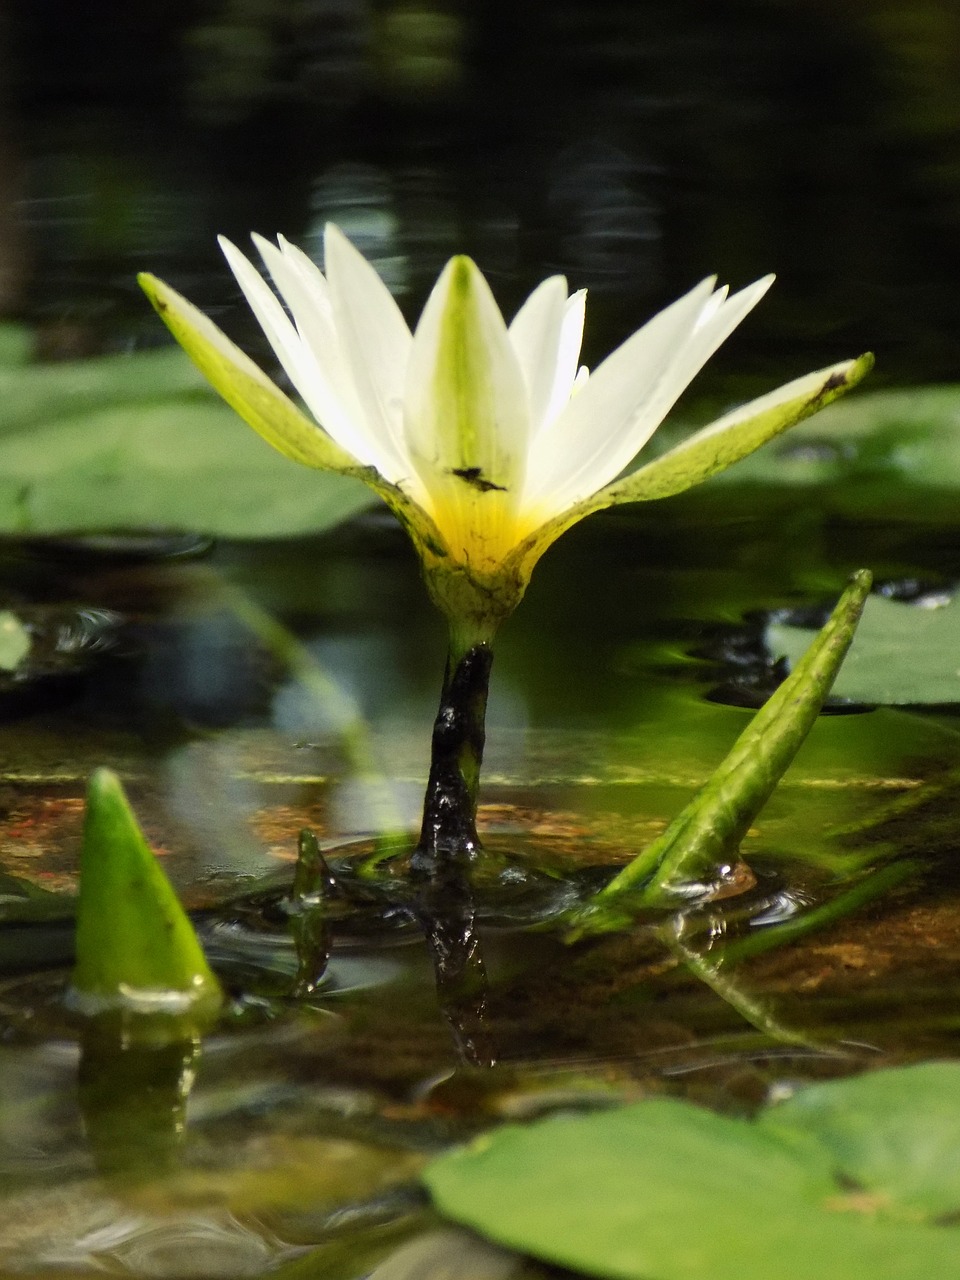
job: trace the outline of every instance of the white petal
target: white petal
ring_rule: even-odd
[[[526,389],[522,373],[502,317],[483,276],[470,259],[459,257],[448,263],[429,298],[416,331],[405,392],[405,429],[411,454],[431,498],[434,517],[456,552],[477,563],[497,560],[513,541],[513,522],[524,478],[529,420]]]
[[[364,465],[376,465],[376,459],[371,454],[363,431],[333,388],[267,284],[246,257],[229,241],[220,236],[221,248],[245,296],[284,370],[318,422],[342,448],[346,449]]]
[[[530,399],[531,441],[554,421],[569,400],[575,382],[583,332],[585,300],[585,291],[581,290],[567,299],[565,278],[557,276],[543,282],[528,298],[510,325],[509,334],[525,377]]]
[[[409,464],[399,450],[393,437],[379,429],[379,421],[371,422],[355,388],[351,369],[345,359],[336,329],[327,281],[306,255],[281,238],[281,250],[255,234],[254,239],[278,290],[292,312],[296,327],[305,349],[305,358],[312,362],[315,386],[326,385],[346,412],[354,432],[354,449],[386,478],[395,484],[409,473]]]
[[[542,457],[530,457],[530,485],[524,503],[558,512],[591,494],[618,475],[645,444],[695,375],[769,288],[771,275],[727,299],[725,289],[712,294],[712,280],[706,281],[658,315],[602,363],[559,418]]]
[[[288,240],[282,234],[278,234],[277,242],[284,258],[295,267],[302,278],[305,289],[309,292],[312,301],[332,327],[334,323],[333,309],[328,282],[322,272],[316,264],[305,252]],[[258,244],[262,238],[254,235],[254,239]]]
[[[554,382],[543,426],[550,425],[560,414],[569,400],[584,370],[578,368],[584,329],[586,290],[578,290],[567,300],[561,330]]]
[[[296,261],[259,235],[252,237],[277,289],[290,311],[300,338],[331,384],[341,390],[337,385],[344,377],[343,362],[333,322],[333,314],[322,275],[317,272],[322,284],[305,279]]]
[[[343,355],[349,366],[355,390],[371,428],[389,447],[391,454],[402,460],[405,470],[409,471],[403,432],[403,393],[412,346],[412,337],[400,309],[374,269],[332,223],[325,228],[325,264],[336,327]]]
[[[655,316],[603,361],[558,417],[551,431],[532,441],[523,505],[548,503],[551,510],[562,511],[569,503],[569,494],[579,496],[590,481],[590,468],[619,448],[622,453],[624,436],[630,439],[638,408],[653,396],[673,356],[689,339],[698,317],[712,293],[715,280],[710,277]],[[658,423],[650,426],[649,435]]]
[[[534,434],[546,418],[557,374],[557,363],[567,298],[566,280],[559,275],[543,281],[525,301],[509,326],[509,337],[524,377],[529,397],[531,429]]]
[[[664,395],[671,400],[666,412],[716,351],[764,296],[774,281],[774,275],[768,275],[723,301],[714,314],[699,319],[691,341],[674,362],[664,382]]]
[[[299,382],[303,376],[303,353],[300,338],[282,306],[254,266],[233,243],[221,235],[218,242],[237,281],[282,366],[299,391]]]

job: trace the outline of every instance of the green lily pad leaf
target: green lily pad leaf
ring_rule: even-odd
[[[866,603],[855,639],[834,683],[834,696],[858,702],[896,705],[960,703],[960,602],[956,598],[938,607],[925,607],[873,596]],[[792,666],[799,661],[817,633],[776,622],[768,627],[764,641],[773,658],[785,657]]]
[[[63,365],[0,369],[0,533],[54,534],[165,528],[238,538],[295,535],[325,529],[376,501],[368,488],[358,480],[300,467],[281,456],[247,430],[238,417],[214,395],[180,350],[115,356]]]
[[[928,1063],[906,1068],[874,1072],[853,1079],[812,1086],[800,1090],[793,1098],[765,1112],[759,1124],[769,1132],[812,1136],[829,1151],[835,1168],[857,1187],[876,1196],[878,1209],[931,1218],[953,1218],[960,1215],[960,1067],[952,1063]]]
[[[950,1064],[939,1081],[913,1068],[831,1086],[804,1111],[803,1096],[754,1122],[720,1116],[680,1101],[653,1098],[627,1107],[581,1116],[558,1116],[527,1126],[506,1126],[432,1163],[423,1175],[439,1211],[503,1244],[587,1274],[619,1280],[782,1280],[847,1280],[859,1274],[874,1280],[913,1280],[955,1272],[960,1250],[960,1230],[938,1222],[940,1211],[956,1206],[956,1125],[960,1123],[960,1066]],[[944,1143],[930,1140],[935,1124],[932,1096],[938,1082],[945,1087],[939,1114],[947,1133]],[[849,1087],[849,1111],[860,1120],[846,1124],[840,1119]],[[864,1131],[868,1123],[881,1135],[871,1142]],[[883,1106],[883,1075],[890,1076]]]

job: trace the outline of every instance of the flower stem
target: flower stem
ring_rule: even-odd
[[[414,859],[416,865],[451,858],[470,858],[480,848],[475,825],[480,772],[485,739],[485,716],[490,672],[493,656],[488,644],[476,644],[458,658],[453,649],[448,660],[432,741],[431,765],[425,798],[420,840]]]
[[[477,643],[461,654],[452,643],[433,733],[431,767],[426,791],[420,842],[411,859],[411,878],[416,891],[416,907],[434,965],[439,999],[462,1060],[473,1065],[492,1065],[495,1055],[485,1032],[486,975],[476,927],[476,912],[469,872],[480,846],[476,830],[477,795],[484,743],[485,715],[492,651],[487,643]]]

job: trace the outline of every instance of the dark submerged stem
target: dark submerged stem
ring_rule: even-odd
[[[432,742],[431,768],[426,792],[420,842],[411,859],[411,874],[416,893],[417,910],[433,960],[440,1003],[462,1058],[473,1065],[491,1065],[495,1058],[485,1030],[486,975],[476,928],[476,913],[469,869],[480,849],[476,828],[477,797],[485,734],[485,712],[493,652],[487,644],[479,644],[468,649],[458,661],[454,653],[448,661]]]
[[[485,717],[489,680],[493,654],[488,645],[473,646],[454,666],[454,657],[448,659],[438,713],[434,724],[430,773],[427,786],[419,846],[414,856],[414,864],[420,867],[446,857],[472,857],[479,848],[476,826],[477,793],[485,739]]]

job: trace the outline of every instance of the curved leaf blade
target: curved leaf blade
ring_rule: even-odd
[[[637,909],[663,904],[678,886],[715,873],[717,865],[734,851],[793,759],[813,725],[850,644],[872,584],[872,575],[863,569],[854,576],[826,624],[795,669],[755,715],[710,779],[660,836],[648,846],[587,904],[580,916],[574,918],[574,935],[621,927]]]

